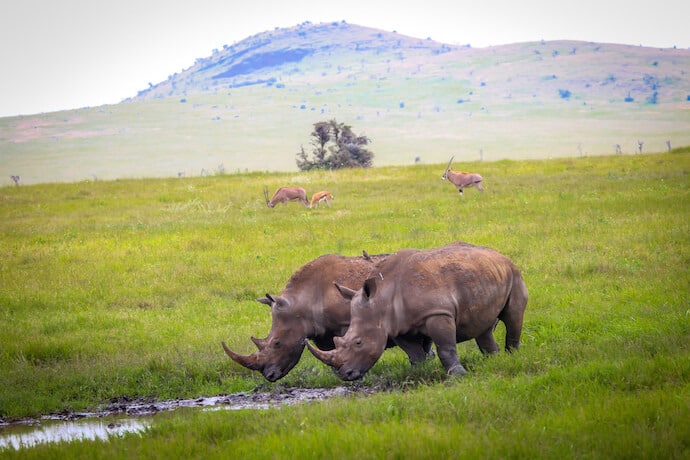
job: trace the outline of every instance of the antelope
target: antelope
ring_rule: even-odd
[[[313,208],[315,204],[318,209],[320,203],[325,202],[329,208],[330,207],[329,200],[334,200],[333,196],[330,192],[326,191],[319,191],[314,194],[311,199],[310,203],[309,208]]]
[[[286,204],[290,201],[300,201],[305,207],[309,207],[309,203],[307,200],[305,188],[297,187],[280,187],[269,201],[268,196],[268,190],[265,186],[264,193],[266,203],[269,208],[274,208],[277,203],[282,203]]]
[[[463,188],[476,186],[479,192],[483,192],[482,182],[483,180],[482,176],[476,173],[455,172],[450,169],[451,164],[455,156],[452,156],[441,178],[443,180],[448,180],[456,186],[460,195],[463,195]]]

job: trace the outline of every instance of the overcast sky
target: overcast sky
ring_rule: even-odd
[[[117,103],[193,64],[196,59],[209,56],[214,48],[220,49],[255,34],[280,27],[289,27],[308,21],[314,23],[340,21],[448,43],[481,47],[528,41],[566,39],[660,47],[690,48],[690,0],[659,0],[652,2],[624,0],[470,0],[400,0],[388,2],[368,0],[348,0],[341,2],[304,0],[276,1],[197,0],[188,2],[153,0],[0,0],[0,116],[36,113]]]

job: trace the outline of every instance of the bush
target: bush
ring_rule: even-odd
[[[311,160],[303,146],[297,154],[296,162],[299,169],[303,171],[315,169],[325,169],[330,170],[359,167],[371,167],[373,163],[373,153],[364,147],[371,142],[368,137],[356,135],[349,126],[333,120],[314,123],[314,130],[311,134],[312,138],[311,143],[313,147]]]

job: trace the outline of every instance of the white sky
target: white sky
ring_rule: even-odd
[[[165,0],[0,0],[0,116],[36,113],[117,103],[193,64],[195,59],[209,56],[214,48],[220,49],[255,34],[279,27],[289,27],[308,21],[314,23],[340,21],[443,42],[481,47],[527,41],[566,39],[660,47],[690,48],[690,0],[658,0],[652,3],[629,0],[401,0],[394,1],[356,0],[337,2],[305,0],[260,0],[239,2],[235,0],[197,0],[184,2]]]

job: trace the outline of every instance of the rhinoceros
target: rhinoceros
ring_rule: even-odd
[[[266,379],[272,382],[284,377],[298,362],[303,351],[307,338],[312,339],[322,349],[330,350],[334,348],[334,337],[343,335],[349,326],[350,318],[350,308],[349,301],[343,297],[336,288],[335,284],[355,288],[362,284],[377,262],[383,260],[387,255],[368,255],[365,251],[362,257],[350,257],[334,254],[323,255],[303,266],[293,274],[279,296],[273,296],[269,294],[256,300],[271,307],[272,315],[271,330],[265,339],[250,338],[259,350],[251,355],[240,355],[234,352],[222,341],[223,348],[230,358],[244,367],[261,372]],[[423,356],[420,360],[426,358],[426,353],[431,349],[431,341],[421,337],[418,342],[411,347],[415,352],[414,357]],[[416,350],[423,347],[424,353]]]
[[[309,349],[318,359],[333,367],[342,380],[353,380],[363,377],[381,356],[389,338],[414,357],[406,348],[408,338],[428,337],[435,343],[438,356],[448,374],[460,376],[468,373],[458,360],[456,344],[474,338],[482,352],[487,354],[499,352],[493,333],[499,319],[506,325],[506,352],[518,348],[528,296],[526,285],[519,270],[507,257],[492,249],[456,242],[438,248],[423,250],[408,249],[399,251],[379,262],[358,291],[341,285],[337,286],[343,297],[351,301],[351,323],[345,335],[334,339],[335,350],[324,351],[307,343]]]

